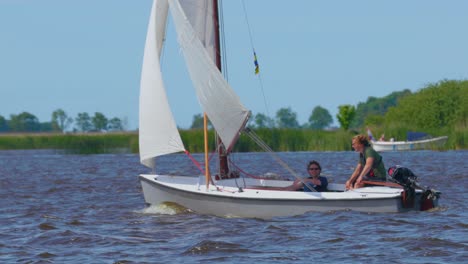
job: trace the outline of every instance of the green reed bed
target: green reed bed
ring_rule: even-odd
[[[115,153],[138,153],[138,134],[134,131],[124,133],[97,133],[75,134],[0,134],[0,150],[23,149],[53,149],[62,150],[67,153],[82,154]],[[258,129],[254,132],[274,151],[286,152],[291,151],[351,151],[351,138],[359,132],[338,130],[330,131],[303,129]],[[454,130],[444,134],[440,131],[436,131],[433,135],[449,135],[448,143],[436,150],[467,149],[468,135],[466,127],[460,126]],[[204,151],[203,130],[181,130],[181,137],[187,150],[193,153],[200,153]],[[239,152],[260,152],[264,151],[250,138],[243,133],[232,151]],[[400,127],[387,128],[385,134],[387,138],[393,137],[397,140],[405,140],[407,131]],[[215,139],[213,131],[209,131],[209,147],[211,152],[215,147]],[[373,135],[377,137],[383,132],[376,130]]]
[[[449,136],[448,143],[447,145],[449,145],[450,149],[466,149],[468,145],[468,125],[465,121],[465,123],[461,124],[463,123],[458,124]]]
[[[85,154],[110,153],[121,152],[138,152],[138,135],[135,133],[95,133],[91,134],[12,134],[0,136],[0,150],[23,149],[56,149],[63,150],[68,153]]]
[[[350,132],[340,131],[327,131],[303,129],[259,129],[254,132],[274,151],[288,152],[289,151],[340,151],[351,150],[351,139],[354,134]],[[234,149],[241,152],[248,151],[262,151],[262,149],[256,145],[256,143],[246,136],[242,135],[240,138],[238,143]]]

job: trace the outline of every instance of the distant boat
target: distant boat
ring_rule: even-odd
[[[374,150],[381,152],[386,151],[400,151],[419,150],[432,149],[436,149],[442,146],[447,141],[448,137],[446,136],[439,137],[428,139],[412,141],[371,141],[372,147],[373,145]]]
[[[399,184],[387,184],[383,186],[367,187],[346,191],[344,184],[334,183],[329,184],[327,192],[285,191],[281,188],[291,185],[291,181],[248,177],[237,171],[229,170],[230,161],[226,159],[241,132],[261,141],[245,127],[251,112],[244,107],[219,70],[219,42],[217,1],[154,0],[147,35],[142,69],[140,93],[140,115],[139,138],[140,160],[142,164],[152,169],[152,173],[139,175],[145,202],[151,205],[175,203],[198,213],[221,216],[263,218],[298,215],[311,211],[352,210],[368,212],[399,212],[411,210],[424,210],[438,205],[438,192],[411,187],[414,203],[405,203],[407,190]],[[157,167],[156,157],[186,151],[182,141],[167,101],[159,60],[164,38],[168,9],[170,9],[181,49],[200,104],[218,135],[219,172],[214,177],[210,174],[206,135],[205,136],[205,169],[201,175],[156,175]],[[427,201],[431,203],[429,207],[422,205]],[[276,156],[280,164],[287,165]],[[259,144],[269,149],[264,143]],[[207,121],[205,117],[205,133]]]
[[[379,140],[375,140],[369,130],[368,131],[369,137],[371,138],[371,142],[373,149],[380,152],[387,151],[405,151],[416,150],[437,149],[444,145],[449,137],[444,136],[432,138],[428,134],[421,132],[407,132],[407,141],[392,141],[394,140],[387,141]]]

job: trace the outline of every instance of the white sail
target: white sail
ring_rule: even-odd
[[[249,111],[242,105],[238,97],[230,87],[210,57],[203,44],[198,37],[191,24],[184,12],[178,0],[169,0],[169,5],[176,29],[179,43],[181,47],[199,102],[203,110],[208,116],[211,122],[218,133],[224,145],[228,148],[233,144],[238,136],[240,129],[244,126],[249,115]]]
[[[217,28],[214,23],[218,20],[215,20],[214,8],[214,0],[178,0],[186,16],[193,28],[196,33],[202,44],[205,48],[213,62],[215,62],[216,54],[215,39],[215,31]]]
[[[154,157],[181,151],[185,150],[170,108],[168,102],[160,68],[160,55],[163,42],[168,11],[168,4],[167,0],[154,0],[150,17],[146,39],[140,86],[139,132],[139,137],[140,159],[141,163],[151,168],[154,168]]]

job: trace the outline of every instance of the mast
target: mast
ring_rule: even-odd
[[[215,48],[215,62],[218,69],[222,72],[221,58],[220,37],[219,17],[219,13],[218,0],[213,0],[213,22],[215,28],[214,31],[215,38],[214,42]],[[226,178],[229,174],[228,158],[228,154],[224,145],[218,136],[217,143],[217,149],[219,157],[219,176],[222,180],[222,178]]]

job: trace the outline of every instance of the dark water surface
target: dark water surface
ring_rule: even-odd
[[[441,207],[434,211],[389,214],[340,211],[321,213],[310,213],[300,216],[278,218],[271,220],[224,218],[200,215],[167,207],[145,207],[137,175],[149,171],[139,164],[138,155],[65,155],[51,151],[0,151],[0,263],[255,263],[468,263],[468,207],[466,203],[468,184],[468,151],[431,152],[427,151],[383,153],[386,166],[397,164],[408,166],[418,175],[422,185],[428,185],[442,192]],[[305,163],[314,158],[322,163],[323,173],[336,182],[343,182],[350,174],[357,161],[357,154],[350,152],[303,152],[279,154],[287,163],[301,173],[305,173]],[[236,154],[234,161],[244,170],[260,174],[268,172],[285,173],[264,153]],[[197,173],[197,168],[189,163],[183,154],[157,160],[160,167],[165,173]]]

